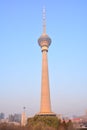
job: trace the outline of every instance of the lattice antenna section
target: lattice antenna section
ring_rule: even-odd
[[[46,10],[44,6],[43,9],[43,34],[46,34]]]

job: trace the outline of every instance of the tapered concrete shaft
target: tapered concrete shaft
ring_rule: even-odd
[[[51,108],[50,95],[49,82],[48,66],[47,52],[45,49],[43,52],[42,50],[42,78],[41,91],[41,102],[40,113],[44,114],[51,113]]]

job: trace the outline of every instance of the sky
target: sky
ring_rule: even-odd
[[[76,115],[85,114],[87,107],[87,0],[52,0],[54,1],[46,0],[0,0],[0,112],[7,114],[22,113],[24,105],[26,108],[26,112],[27,116],[32,116],[36,114],[40,111],[41,84],[42,56],[41,49],[38,44],[38,39],[42,33],[42,10],[44,5],[46,9],[46,25],[47,33],[52,40],[52,42],[49,48],[48,54],[49,74],[50,87],[51,103],[52,111],[57,114],[70,115]]]

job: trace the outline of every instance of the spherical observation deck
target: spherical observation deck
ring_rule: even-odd
[[[45,46],[49,47],[51,43],[51,38],[46,34],[42,34],[38,40],[38,42],[40,46],[41,47]]]

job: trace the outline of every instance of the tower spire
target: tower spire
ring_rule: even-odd
[[[46,34],[46,10],[44,6],[43,9],[43,34]]]

